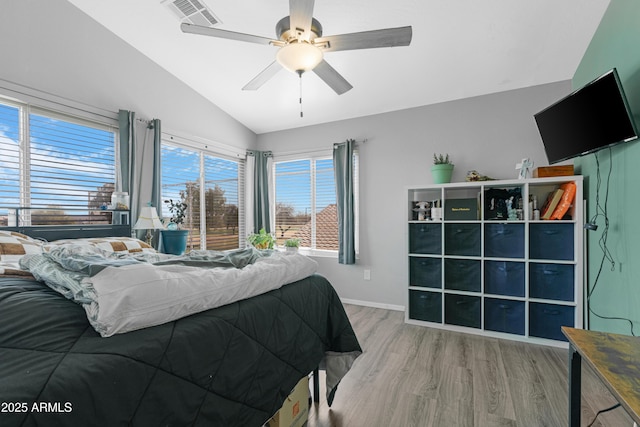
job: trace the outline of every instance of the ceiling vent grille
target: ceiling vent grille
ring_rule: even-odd
[[[180,21],[202,26],[213,26],[220,23],[220,21],[209,9],[209,8],[200,1],[196,0],[164,0],[162,3],[166,5],[180,20]]]

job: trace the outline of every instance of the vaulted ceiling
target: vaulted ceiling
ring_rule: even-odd
[[[324,35],[337,35],[393,27],[412,26],[413,36],[410,46],[329,52],[324,57],[354,88],[339,96],[314,73],[308,72],[301,77],[283,69],[256,91],[243,91],[242,87],[275,60],[277,47],[183,33],[180,29],[180,21],[169,6],[174,0],[68,0],[122,39],[258,134],[397,110],[564,80],[571,79],[608,5],[610,0],[538,0],[534,1],[488,0],[316,0],[313,16],[322,24]],[[216,28],[277,39],[275,24],[290,13],[288,0],[198,0],[220,20]],[[301,105],[305,117],[300,117]],[[298,102],[302,91],[302,105]]]

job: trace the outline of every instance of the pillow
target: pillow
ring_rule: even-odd
[[[107,252],[111,252],[119,254],[131,253],[132,254],[144,252],[156,253],[155,249],[146,243],[138,239],[130,237],[103,237],[101,238],[90,238],[68,239],[63,239],[52,242],[45,245],[45,251],[48,251],[51,247],[68,244],[87,245],[97,247]]]
[[[3,230],[0,230],[0,276],[14,275],[29,276],[29,272],[21,269],[19,265],[20,258],[28,254],[37,254],[43,251],[42,247],[43,242],[29,237],[21,233]]]

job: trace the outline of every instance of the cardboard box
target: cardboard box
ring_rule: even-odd
[[[539,167],[534,170],[533,175],[534,178],[550,177],[563,176],[570,176],[574,175],[574,165],[560,165],[558,166],[553,166]]]
[[[478,198],[466,198],[464,199],[446,199],[444,205],[445,205],[444,218],[446,220],[475,220],[479,219],[478,214]]]
[[[267,427],[301,427],[307,422],[309,410],[309,379],[305,375],[297,384],[280,409],[267,423]]]

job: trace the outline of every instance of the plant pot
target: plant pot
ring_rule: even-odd
[[[187,245],[189,230],[161,230],[162,238],[162,252],[166,254],[181,255],[185,253]]]
[[[291,247],[287,246],[286,249],[287,252],[298,252],[298,247]]]
[[[454,164],[435,164],[431,166],[431,170],[433,181],[436,184],[450,183],[452,174],[454,168]]]

